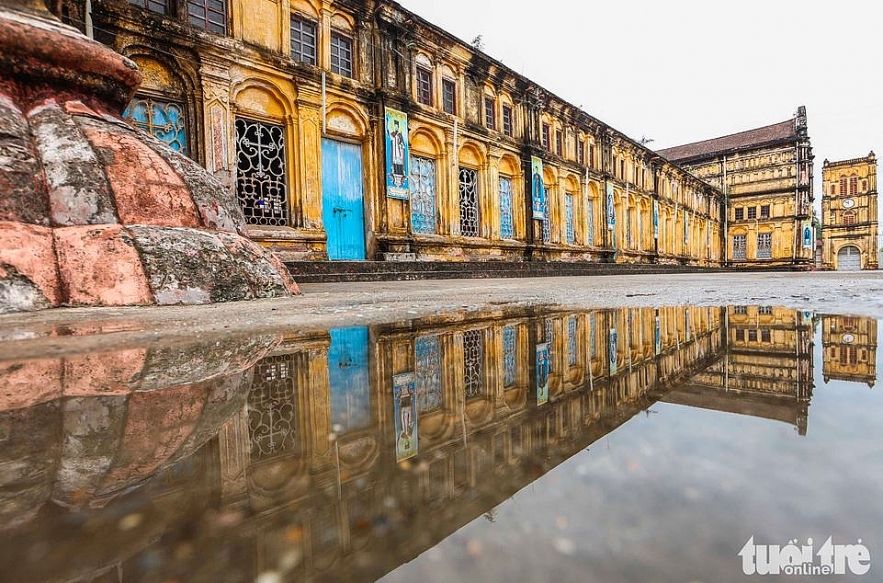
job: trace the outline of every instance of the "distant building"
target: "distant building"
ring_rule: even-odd
[[[800,106],[795,118],[767,126],[721,137],[661,150],[659,154],[723,191],[727,202],[727,217],[725,259],[728,265],[739,267],[790,265],[810,267],[814,259],[814,233],[811,225],[813,194],[813,156],[808,133],[805,107]]]
[[[878,269],[878,218],[876,168],[876,157],[872,150],[867,157],[834,162],[824,161],[823,171],[822,224],[823,254],[823,269],[849,270]]]
[[[853,317],[833,316],[826,316],[822,318],[823,366],[823,379],[826,384],[830,379],[852,382],[864,383],[873,388],[876,380],[877,340],[877,323],[875,319]]]

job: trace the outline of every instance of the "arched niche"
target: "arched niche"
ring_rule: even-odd
[[[368,126],[367,119],[361,111],[345,103],[333,103],[328,105],[326,116],[326,128],[329,133],[360,140],[366,135]]]
[[[319,3],[306,0],[291,0],[290,3],[291,11],[306,16],[312,20],[319,20]]]
[[[471,141],[467,141],[460,149],[458,157],[459,164],[478,169],[483,168],[485,156],[479,146]]]
[[[521,177],[521,169],[520,164],[517,158],[510,154],[505,154],[500,161],[499,170],[500,174],[511,177]]]
[[[409,143],[410,151],[414,154],[434,159],[440,156],[442,149],[442,138],[437,132],[428,126],[424,127],[418,126],[410,132]]]
[[[264,82],[249,82],[234,89],[233,98],[237,114],[266,119],[282,120],[290,114],[282,92],[276,87]]]

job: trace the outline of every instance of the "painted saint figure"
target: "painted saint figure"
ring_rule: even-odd
[[[389,134],[391,142],[391,161],[392,169],[391,173],[395,186],[403,186],[405,178],[405,140],[401,131],[399,120],[393,121],[393,127]]]

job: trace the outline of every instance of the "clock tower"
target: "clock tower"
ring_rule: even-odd
[[[824,269],[835,270],[878,269],[878,255],[877,244],[878,222],[876,170],[876,158],[873,150],[867,157],[833,162],[825,160],[823,166],[822,235],[823,244],[822,265]]]

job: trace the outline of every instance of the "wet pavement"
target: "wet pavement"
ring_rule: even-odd
[[[534,281],[492,282],[481,298],[473,291],[450,292],[430,307],[420,296],[452,282],[373,285],[380,312],[350,307],[317,285],[303,298],[315,316],[347,317],[343,325],[267,326],[261,315],[269,304],[218,322],[194,321],[192,308],[182,309],[168,334],[145,310],[93,311],[93,319],[4,317],[0,345],[0,581],[260,581],[633,581],[738,581],[745,577],[739,552],[752,536],[757,545],[824,543],[866,545],[873,576],[883,547],[883,505],[878,494],[883,472],[883,402],[876,384],[878,318],[741,299],[730,305],[654,305],[648,280],[621,294],[619,278],[573,278],[608,282],[589,293],[576,284],[547,293]],[[808,304],[839,288],[844,299],[880,284],[877,277],[820,278],[815,288],[799,273],[786,291],[779,276],[755,278],[752,296],[811,294]],[[680,289],[679,301],[712,281],[704,276],[662,284]],[[567,301],[599,301],[619,292],[619,306],[566,308]],[[736,294],[747,278],[740,276],[713,293]],[[413,319],[388,309],[399,302],[410,302]],[[561,299],[551,306],[539,303],[549,293]]]

